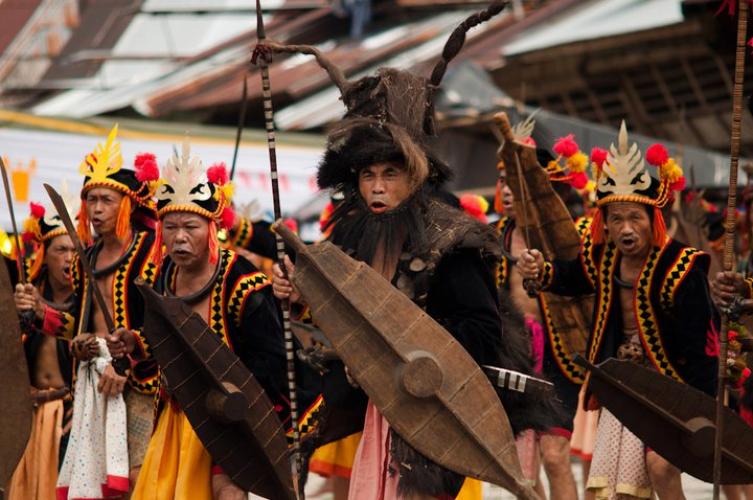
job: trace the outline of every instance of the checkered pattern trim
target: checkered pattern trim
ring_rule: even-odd
[[[247,298],[253,293],[267,286],[271,285],[271,282],[264,273],[259,272],[255,272],[243,276],[237,281],[230,296],[229,304],[228,308],[236,326],[240,327]]]
[[[587,235],[591,228],[592,217],[579,217],[575,222],[575,227],[578,234],[582,241]]]
[[[227,275],[237,257],[235,253],[226,249],[222,249],[221,269],[218,274],[217,280],[210,293],[210,308],[209,325],[213,332],[221,339],[233,350],[233,346],[226,328],[227,322],[226,311],[224,307],[224,301],[225,289],[227,282]]]
[[[115,272],[112,283],[113,313],[113,320],[116,327],[130,328],[129,318],[127,305],[128,301],[128,293],[129,277],[136,257],[140,252],[147,232],[140,232],[135,236],[137,240],[128,256]]]
[[[551,262],[544,262],[544,268],[542,273],[541,282],[541,290],[547,290],[551,286],[554,280],[554,267]]]
[[[510,263],[507,257],[503,256],[500,260],[496,274],[496,284],[498,288],[505,288],[508,286]],[[501,247],[505,248],[505,241],[508,226],[511,221],[509,217],[503,216],[497,223],[495,227],[499,238],[498,239]]]
[[[318,414],[324,407],[324,402],[323,398],[320,394],[307,410],[305,410],[299,418],[298,428],[301,438],[316,430],[318,422]],[[289,446],[293,446],[293,434],[292,427],[286,428],[286,436]],[[289,426],[289,418],[286,423],[286,426]]]
[[[72,339],[75,334],[75,317],[68,312],[60,311],[61,329],[61,335],[68,339]]]
[[[661,248],[655,247],[649,256],[638,280],[635,292],[634,305],[640,335],[646,355],[659,372],[680,381],[684,382],[671,364],[666,354],[661,338],[658,325],[651,301],[650,292],[658,261],[667,245]]]
[[[138,343],[138,349],[148,357],[151,357],[152,355],[151,347],[146,337],[143,333],[141,329],[132,330],[135,335],[136,342]]]
[[[241,218],[237,230],[231,230],[230,239],[230,245],[244,248],[248,248],[249,245],[253,236],[253,226],[250,220],[246,218]]]
[[[585,272],[584,274],[589,281],[592,288],[596,289],[599,278],[599,269],[597,266],[594,253],[595,250],[593,242],[589,231],[582,238],[582,242],[580,256],[581,263]]]
[[[700,250],[688,247],[682,250],[675,261],[670,267],[665,276],[661,291],[661,307],[666,311],[670,311],[674,304],[674,298],[678,288],[691,269],[696,257],[703,254]]]
[[[545,324],[552,350],[553,356],[561,371],[570,381],[576,384],[582,384],[585,379],[585,373],[583,369],[572,361],[573,357],[567,346],[562,340],[562,336],[558,334],[554,325],[550,310],[543,294],[539,294],[539,304]]]
[[[613,293],[613,277],[617,262],[615,245],[610,243],[605,246],[603,255],[601,259],[599,273],[599,284],[595,307],[597,311],[596,318],[594,322],[592,339],[588,357],[590,362],[595,362],[598,351],[600,347],[607,321],[612,301]]]
[[[142,379],[135,376],[132,369],[130,376],[129,374],[128,382],[130,386],[139,392],[145,394],[154,394],[159,390],[160,384],[160,370],[155,370],[152,375]]]

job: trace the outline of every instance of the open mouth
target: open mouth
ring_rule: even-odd
[[[70,266],[67,266],[63,268],[63,273],[64,277],[69,278],[70,276]]]
[[[620,239],[621,246],[626,250],[630,250],[634,248],[637,243],[637,239],[630,237],[625,237]]]
[[[189,256],[190,252],[186,250],[182,249],[177,249],[173,251],[174,256],[179,258],[183,258]]]
[[[370,210],[374,213],[381,213],[385,212],[388,208],[388,206],[384,203],[380,201],[375,201],[370,204]]]

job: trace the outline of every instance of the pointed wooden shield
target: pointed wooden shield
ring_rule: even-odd
[[[631,362],[609,359],[595,366],[578,357],[577,362],[591,370],[589,388],[596,396],[599,402],[617,417],[623,424],[649,447],[684,472],[709,483],[713,480],[713,468],[715,425],[715,399],[694,388]],[[753,431],[736,413],[725,407],[722,454],[722,484],[749,484],[753,479]]]
[[[570,260],[577,258],[581,245],[581,239],[566,206],[554,189],[547,173],[538,162],[535,147],[518,142],[505,113],[499,113],[494,117],[505,140],[498,154],[505,163],[507,184],[513,193],[516,221],[527,236],[529,246],[541,251],[547,260],[559,259]],[[551,323],[561,342],[555,343],[554,347],[558,352],[557,361],[564,364],[563,370],[574,383],[582,383],[584,379],[582,370],[570,360],[576,355],[585,355],[594,301],[593,295],[569,297],[544,292]]]
[[[167,381],[168,389],[177,400],[198,436],[214,460],[238,486],[257,495],[276,500],[289,500],[295,498],[290,470],[287,443],[281,424],[270,400],[252,374],[240,360],[197,314],[178,298],[162,297],[142,282],[137,284],[145,302],[145,315],[143,331]]]
[[[368,265],[354,260],[329,242],[306,247],[284,224],[277,224],[275,229],[296,252],[296,268],[293,281],[310,307],[312,316],[348,368],[350,373],[395,431],[417,451],[436,463],[457,473],[500,485],[524,499],[538,498],[523,478],[508,417],[486,375],[457,341],[433,319]]]
[[[25,450],[32,426],[32,403],[28,370],[22,344],[17,311],[14,304],[12,288],[5,263],[0,263],[0,317],[4,318],[4,323],[0,331],[0,378],[3,382],[0,386],[0,398],[3,408],[0,412],[0,471],[0,493],[8,483]]]

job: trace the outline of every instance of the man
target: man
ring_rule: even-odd
[[[156,267],[150,260],[155,247],[154,233],[149,226],[154,213],[151,184],[159,178],[159,172],[153,155],[145,154],[137,156],[134,170],[122,168],[123,161],[117,136],[117,124],[108,135],[106,142],[87,155],[80,167],[84,182],[81,192],[82,207],[78,223],[79,236],[84,244],[90,244],[85,253],[93,268],[97,285],[103,295],[116,329],[139,329],[143,320],[143,301],[133,281],[139,276],[149,283],[154,279]],[[157,366],[153,360],[144,360],[133,365],[127,375],[118,374],[110,363],[106,366],[99,380],[98,389],[105,397],[123,393],[128,413],[128,455],[131,482],[135,482],[153,427],[153,397],[159,382]],[[104,338],[109,334],[103,313],[92,296],[91,285],[83,274],[78,257],[71,268],[74,292],[74,299],[70,313],[63,313],[45,305],[37,311],[44,311],[43,332],[73,338],[73,352],[79,360],[87,360],[99,354],[96,338]],[[92,237],[92,228],[97,235],[96,243]]]
[[[495,204],[503,214],[496,226],[503,257],[499,267],[498,276],[501,299],[504,307],[510,307],[506,303],[508,296],[515,310],[523,315],[526,329],[530,335],[531,349],[537,371],[544,374],[545,378],[554,384],[557,397],[557,416],[552,427],[538,437],[538,445],[542,462],[549,481],[551,500],[564,500],[577,499],[577,489],[570,462],[570,440],[573,429],[573,422],[577,407],[582,374],[564,369],[571,363],[564,363],[557,357],[565,355],[562,350],[557,351],[552,346],[557,334],[549,316],[542,313],[549,307],[543,294],[530,297],[525,289],[522,276],[515,265],[526,246],[525,234],[517,222],[512,191],[506,182],[505,165],[500,161],[497,199]],[[538,474],[538,454],[530,433],[516,439],[522,466],[527,479],[536,482]],[[538,156],[544,156],[542,163],[547,164],[555,159],[544,149],[537,149]],[[520,142],[536,145],[530,137],[519,137]],[[536,489],[543,498],[543,488],[539,482]],[[556,153],[560,145],[559,141],[554,148]]]
[[[24,345],[32,388],[32,399],[34,403],[34,418],[31,436],[24,455],[15,471],[9,487],[8,499],[54,498],[59,466],[63,459],[69,434],[72,409],[71,389],[73,369],[69,340],[47,336],[40,332],[41,321],[32,325],[24,324]],[[38,295],[46,302],[64,310],[72,291],[70,280],[70,271],[75,249],[58,215],[40,204],[32,203],[30,216],[24,224],[24,241],[37,245],[37,250],[26,262],[27,284],[17,284],[16,289],[28,295]],[[16,305],[19,312],[40,308],[42,303],[25,300],[17,300]],[[41,311],[36,318],[42,319]]]
[[[167,251],[156,288],[163,294],[178,297],[185,301],[242,360],[279,408],[286,407],[281,395],[286,383],[285,354],[281,329],[267,277],[244,258],[227,249],[220,249],[217,233],[221,221],[232,221],[228,193],[230,188],[224,164],[211,167],[205,172],[199,159],[190,155],[190,147],[185,142],[181,158],[175,155],[166,163],[156,196],[160,234]],[[166,385],[156,428],[148,449],[132,498],[162,500],[181,498],[230,500],[246,498],[246,494],[222,471],[213,469],[211,458],[170,393],[170,386]],[[143,336],[128,330],[121,330],[108,338],[111,350],[117,357],[137,347],[138,357],[148,355],[148,344]],[[210,314],[214,310],[226,311],[222,316]]]
[[[588,359],[595,364],[613,356],[650,367],[661,373],[711,394],[715,392],[717,360],[714,348],[717,316],[709,298],[706,277],[709,261],[708,255],[666,237],[661,210],[674,190],[682,189],[684,182],[681,169],[660,145],[651,146],[646,153],[646,160],[659,169],[659,181],[651,177],[635,144],[629,147],[626,128],[623,121],[616,147],[612,146],[610,154],[600,150],[592,156],[597,170],[597,211],[578,258],[573,261],[546,262],[537,250],[524,250],[517,265],[524,278],[537,279],[545,290],[564,295],[596,293],[593,326],[588,345]],[[649,499],[654,490],[660,499],[684,499],[679,470],[653,451],[649,450],[606,409],[602,409],[588,483],[589,498],[613,498],[617,495]],[[597,402],[591,397],[589,404],[593,407]]]
[[[494,234],[483,225],[429,197],[430,186],[444,179],[446,172],[441,164],[423,156],[424,170],[415,170],[387,128],[372,123],[352,126],[344,145],[336,149],[330,145],[319,168],[319,182],[322,189],[344,186],[345,198],[332,217],[330,240],[374,268],[404,291],[453,334],[479,364],[499,365],[500,322],[492,269],[496,254]],[[428,496],[457,495],[463,482],[462,477],[430,462],[406,445],[389,427],[374,406],[370,404],[367,410],[363,434],[351,476],[350,498],[393,498],[399,491]],[[299,301],[300,295],[276,268],[273,287],[277,297]],[[456,231],[457,238],[445,245],[436,243],[442,231]],[[411,261],[429,257],[427,268],[411,272]],[[421,471],[433,471],[440,480],[434,485],[421,476]],[[294,265],[287,259],[288,272],[294,273]],[[405,453],[398,458],[395,454],[398,449]]]

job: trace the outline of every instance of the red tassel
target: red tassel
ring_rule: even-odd
[[[41,244],[34,257],[33,263],[30,267],[27,279],[30,283],[35,281],[39,275],[45,258],[45,245]]]
[[[594,245],[603,244],[605,241],[604,227],[602,209],[597,208],[594,212],[593,217],[590,228],[591,237]]]
[[[208,169],[206,174],[208,181],[218,186],[221,186],[225,184],[229,181],[229,175],[227,171],[226,166],[224,162],[220,162],[213,165]]]
[[[45,208],[43,205],[33,202],[30,203],[30,208],[31,216],[37,219],[41,219],[44,217],[45,213]]]
[[[219,247],[218,249],[217,225],[215,221],[210,221],[209,227],[208,244],[209,256],[209,260],[211,264],[216,264],[218,261]]]
[[[660,208],[654,206],[653,229],[653,245],[659,247],[663,246],[666,238],[666,225]]]
[[[137,155],[134,162],[135,171],[135,175],[138,181],[144,183],[144,182],[155,181],[159,178],[159,168],[154,154],[148,153],[142,153]]]

